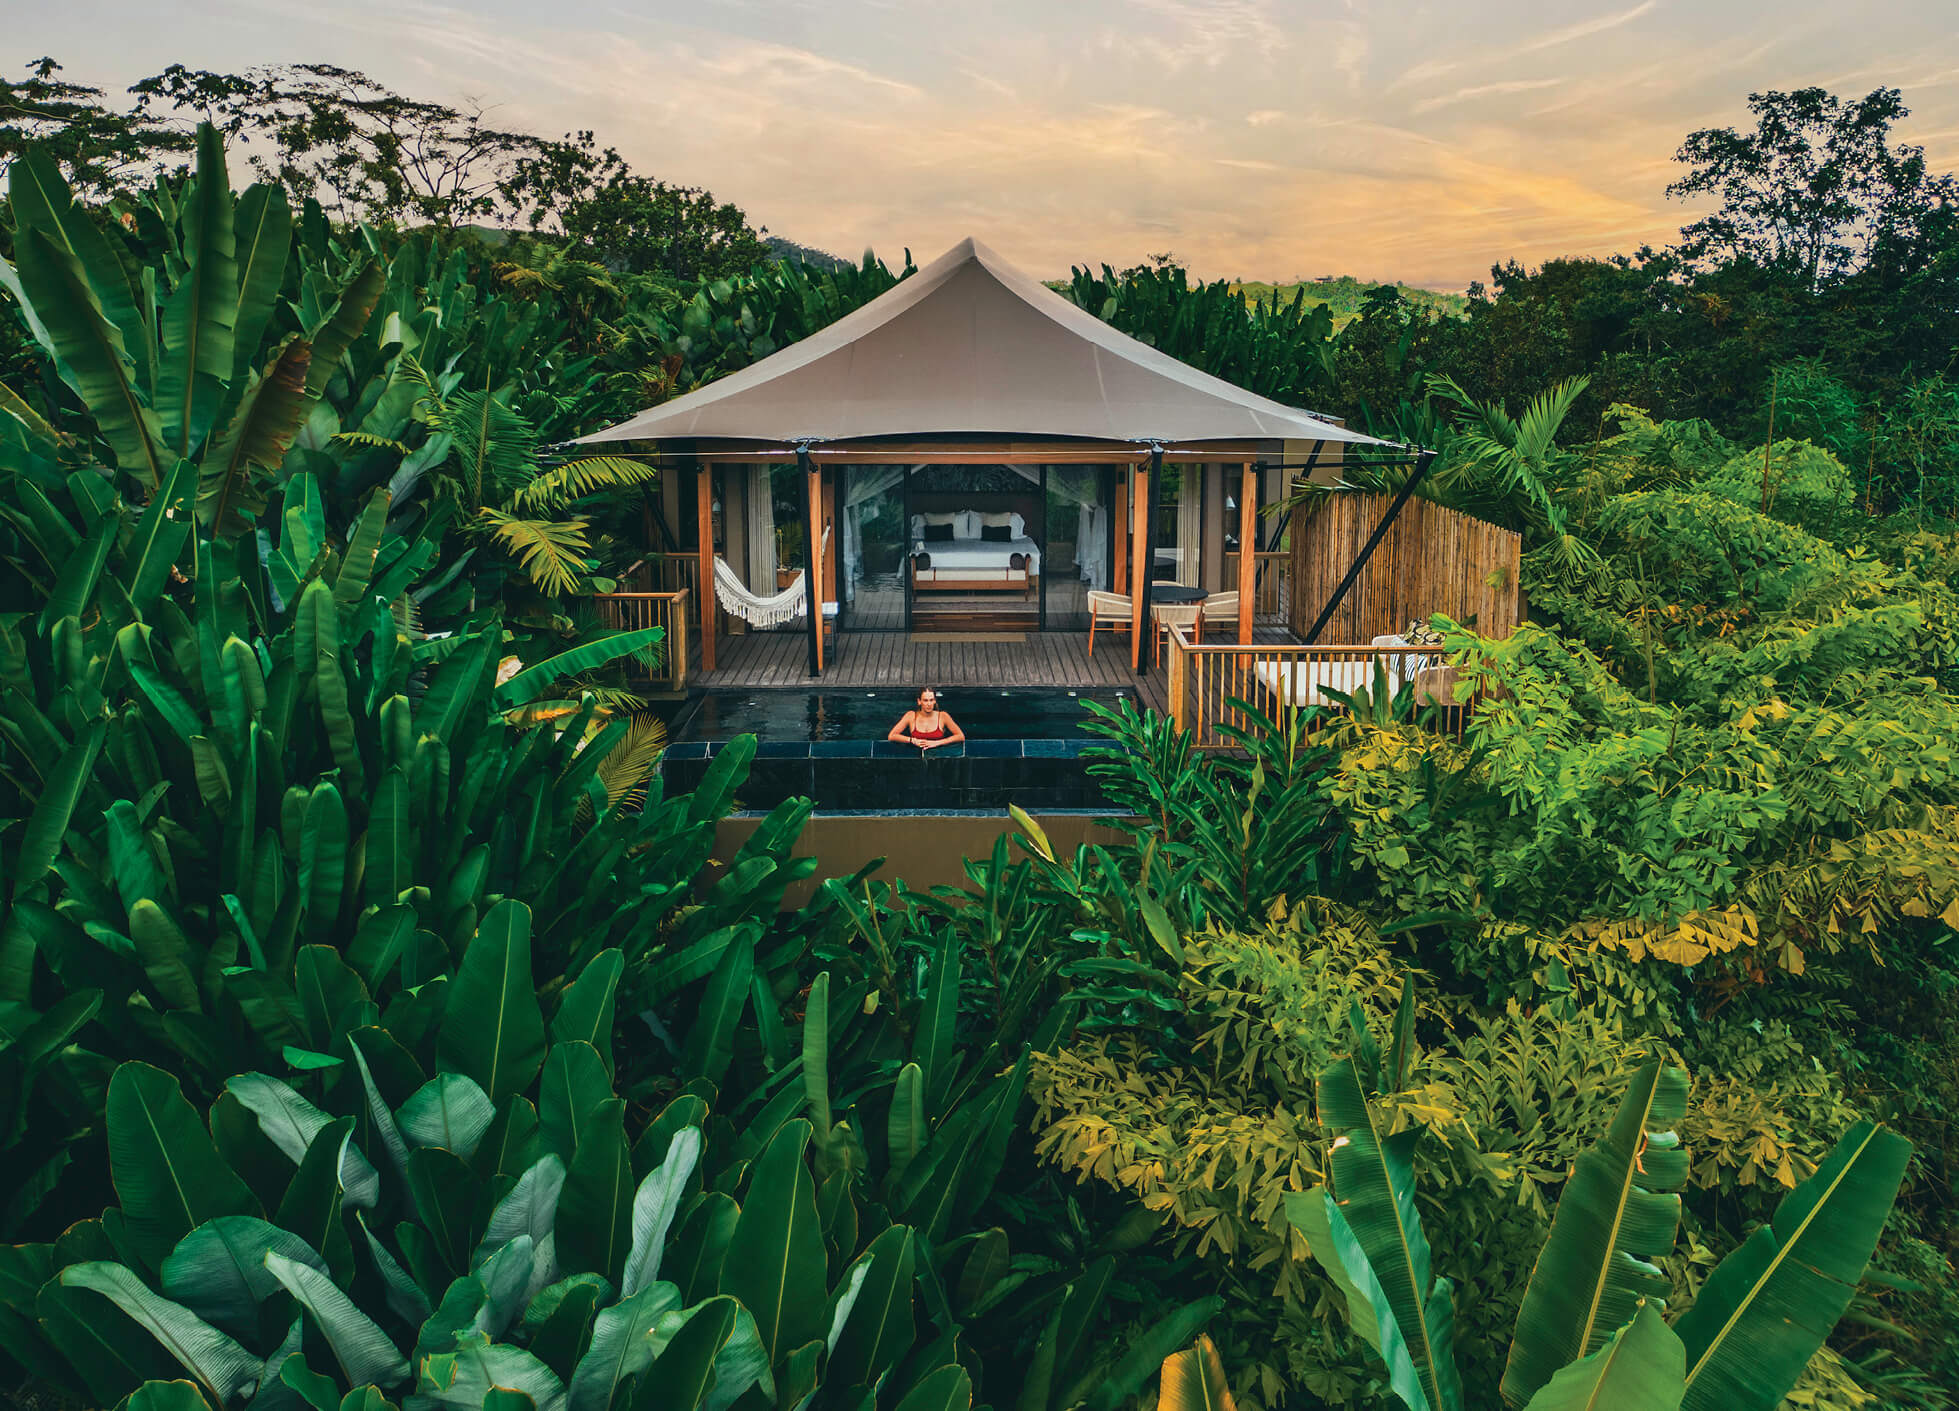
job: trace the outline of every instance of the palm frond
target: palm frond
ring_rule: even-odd
[[[479,523],[489,528],[497,540],[513,555],[541,592],[568,595],[576,591],[586,570],[591,547],[586,537],[587,521],[527,519],[486,508],[479,511]]]
[[[530,511],[600,491],[649,484],[658,479],[656,467],[622,457],[598,456],[569,462],[541,473],[518,492],[511,502],[511,508],[520,512]]]
[[[608,809],[635,806],[643,800],[647,781],[668,743],[665,724],[656,716],[649,713],[635,716],[627,732],[602,759],[597,768],[597,777],[605,789]]]

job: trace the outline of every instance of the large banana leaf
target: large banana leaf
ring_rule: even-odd
[[[1162,1364],[1159,1381],[1158,1411],[1237,1411],[1217,1348],[1208,1336],[1200,1334],[1191,1347],[1171,1355]]]
[[[122,260],[118,259],[105,234],[85,210],[77,206],[51,155],[30,147],[14,160],[9,171],[9,194],[15,230],[39,229],[74,257],[110,323],[118,330],[125,349],[131,356],[137,386],[147,392],[153,385],[153,336],[136,286]]]
[[[754,1317],[771,1366],[779,1362],[790,1350],[823,1336],[825,1301],[815,1293],[825,1285],[826,1257],[810,1172],[802,1157],[811,1132],[808,1122],[798,1118],[781,1126],[756,1164],[723,1271],[721,1292],[733,1294]]]
[[[191,526],[190,498],[196,483],[196,468],[191,462],[180,459],[176,461],[138,523],[135,534],[124,549],[125,570],[123,576],[131,606],[140,614],[145,613],[168,583],[170,573],[189,538]]]
[[[409,1377],[410,1366],[386,1335],[328,1276],[317,1269],[269,1250],[263,1258],[267,1269],[293,1296],[318,1326],[339,1365],[346,1384],[353,1388],[371,1383],[387,1388]]]
[[[57,350],[57,366],[100,429],[120,467],[153,487],[160,483],[163,465],[162,437],[155,416],[137,388],[122,334],[104,314],[73,256],[37,229],[20,232],[15,243],[19,283]]]
[[[305,380],[313,354],[310,344],[294,338],[283,345],[261,375],[246,374],[249,379],[231,417],[201,459],[197,497],[197,518],[210,534],[228,538],[249,531],[268,500],[256,472],[279,468],[302,422],[305,405]]]
[[[668,1233],[702,1152],[704,1139],[699,1127],[688,1126],[673,1135],[662,1163],[641,1182],[632,1205],[630,1249],[622,1272],[621,1297],[630,1297],[657,1279]]]
[[[1350,1055],[1329,1066],[1319,1077],[1317,1092],[1321,1121],[1341,1136],[1332,1146],[1329,1163],[1339,1207],[1382,1286],[1431,1411],[1461,1411],[1461,1388],[1453,1351],[1453,1291],[1448,1281],[1433,1277],[1430,1251],[1415,1207],[1413,1155],[1424,1129],[1417,1126],[1388,1137],[1379,1128],[1377,1111],[1366,1097],[1357,1060]]]
[[[1894,1201],[1913,1147],[1906,1138],[1865,1121],[1851,1127],[1816,1173],[1782,1199],[1773,1217],[1717,1267],[1674,1328],[1687,1351],[1685,1411],[1769,1411],[1781,1402],[1845,1310],[1867,1266]]]
[[[1655,1060],[1638,1070],[1607,1134],[1580,1156],[1559,1200],[1551,1231],[1534,1267],[1519,1315],[1500,1392],[1510,1406],[1524,1406],[1560,1369],[1599,1350],[1645,1300],[1658,1304],[1672,1291],[1670,1281],[1652,1262],[1672,1250],[1679,1219],[1680,1191],[1688,1175],[1688,1161],[1671,1128],[1684,1114],[1689,1082],[1684,1072]]]
[[[630,1247],[634,1188],[629,1146],[624,1131],[624,1101],[615,1097],[606,1101],[591,1119],[570,1164],[559,1201],[555,1231],[557,1251],[566,1272],[596,1272],[615,1285],[619,1284]]]
[[[188,267],[164,303],[161,322],[164,349],[158,370],[155,402],[166,442],[181,456],[189,456],[211,429],[233,370],[238,284],[232,198],[222,140],[213,126],[199,126],[197,169],[184,206],[184,241]]]
[[[866,1274],[851,1312],[832,1348],[825,1376],[840,1386],[872,1385],[909,1349],[914,1339],[913,1288],[916,1245],[909,1227],[895,1224],[881,1233],[852,1267],[866,1266]]]
[[[1650,1305],[1640,1305],[1631,1321],[1610,1335],[1596,1352],[1557,1371],[1528,1403],[1527,1411],[1679,1411],[1684,1385],[1684,1352],[1679,1339]]]
[[[95,720],[61,753],[47,773],[41,794],[29,817],[14,863],[13,898],[17,903],[28,890],[38,885],[60,854],[75,809],[87,785],[106,734],[106,721]],[[27,982],[31,977],[31,965],[14,974],[11,969],[0,969],[0,1001],[28,1002]]]
[[[263,1362],[222,1331],[211,1326],[187,1308],[152,1291],[128,1267],[110,1262],[94,1261],[71,1265],[59,1275],[64,1286],[84,1288],[102,1295],[144,1328],[208,1390],[219,1407],[253,1388],[263,1369]]]
[[[663,636],[663,628],[648,628],[614,633],[573,648],[518,672],[496,689],[499,704],[507,707],[524,705],[539,698],[559,679],[600,666],[660,641]]]
[[[230,381],[234,388],[244,384],[274,310],[291,249],[292,215],[284,190],[273,183],[260,183],[247,190],[237,201],[234,223],[238,276],[237,297],[232,319],[235,352]]]
[[[449,991],[438,1036],[441,1058],[475,1080],[497,1104],[528,1087],[542,1066],[546,1034],[531,967],[531,912],[521,903],[506,900],[491,910],[469,942]]]
[[[111,1173],[132,1240],[153,1264],[159,1264],[181,1238],[206,1221],[223,1215],[258,1214],[257,1203],[244,1183],[220,1157],[205,1126],[172,1077],[149,1065],[132,1062],[119,1065],[109,1084],[106,1111]]]
[[[1337,1203],[1323,1187],[1303,1192],[1287,1192],[1284,1200],[1288,1220],[1306,1239],[1308,1248],[1342,1295],[1350,1327],[1381,1356],[1388,1373],[1390,1389],[1413,1411],[1432,1411],[1431,1402],[1381,1281]]]

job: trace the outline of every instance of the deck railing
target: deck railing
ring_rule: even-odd
[[[679,593],[687,595],[689,624],[698,632],[700,627],[699,558],[697,554],[656,552],[648,554],[621,574],[622,586],[629,585],[632,591],[659,593]]]
[[[1318,706],[1327,714],[1344,708],[1331,692],[1347,695],[1373,691],[1377,663],[1384,669],[1390,689],[1413,686],[1417,708],[1441,707],[1445,723],[1460,731],[1468,708],[1454,701],[1455,675],[1436,648],[1282,644],[1195,643],[1181,626],[1168,630],[1166,699],[1177,727],[1190,731],[1198,749],[1226,749],[1238,746],[1220,727],[1251,728],[1250,716],[1232,701],[1245,702],[1283,726],[1292,714]]]
[[[619,592],[595,597],[600,618],[609,626],[620,630],[661,629],[666,633],[658,647],[657,667],[650,673],[654,690],[684,692],[687,686],[691,629],[690,594],[685,591],[658,591],[654,592]]]
[[[1262,622],[1283,622],[1287,620],[1290,598],[1290,550],[1254,552],[1254,620]],[[1223,555],[1222,566],[1223,589],[1232,590],[1238,582],[1239,553],[1228,552]]]

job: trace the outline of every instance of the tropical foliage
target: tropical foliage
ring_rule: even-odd
[[[595,627],[587,600],[643,551],[648,464],[560,452],[571,437],[765,356],[847,313],[910,271],[761,264],[722,209],[615,169],[589,140],[555,148],[317,67],[233,76],[171,71],[124,115],[41,64],[8,119],[0,449],[0,1378],[66,1404],[158,1409],[706,1406],[711,1411],[1115,1411],[1155,1393],[1161,1411],[1313,1407],[1947,1407],[1959,1378],[1951,1110],[1959,1101],[1959,765],[1955,400],[1927,347],[1950,349],[1951,245],[1936,182],[1886,143],[1896,103],[1777,105],[1848,133],[1893,179],[1879,207],[1814,211],[1801,261],[1705,230],[1699,251],[1523,274],[1444,319],[1379,290],[1344,329],[1306,292],[1256,301],[1169,267],[1073,276],[1072,298],[1157,347],[1267,394],[1352,415],[1440,450],[1422,492],[1523,531],[1530,623],[1500,643],[1439,620],[1471,709],[1458,732],[1380,686],[1328,715],[1254,722],[1215,756],[1154,715],[1100,713],[1094,773],[1119,817],[1115,841],[1063,853],[1024,815],[956,889],[841,875],[784,904],[820,867],[796,848],[811,802],[783,804],[716,862],[754,743],[726,747],[693,795],[667,793],[657,721],[623,690],[616,663],[661,643]],[[419,122],[426,143],[480,162],[441,190],[403,188],[372,141],[324,142],[337,120]],[[1689,139],[1712,191],[1772,157],[1743,133]],[[180,129],[163,105],[193,94],[265,179],[235,194],[219,128]],[[543,234],[488,243],[464,226],[531,220]],[[1351,481],[1387,485],[1404,469],[1354,461]]]

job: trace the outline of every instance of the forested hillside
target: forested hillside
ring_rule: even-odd
[[[1316,1408],[1944,1409],[1959,1385],[1959,1141],[1959,532],[1959,234],[1950,179],[1889,139],[1897,95],[1762,94],[1759,131],[1689,135],[1682,183],[1719,206],[1669,250],[1503,271],[1457,317],[1378,290],[1344,329],[1307,288],[1259,301],[1168,267],[1074,271],[1068,294],[1110,324],[1247,387],[1440,450],[1421,493],[1521,532],[1530,622],[1502,642],[1435,620],[1474,707],[1459,734],[1385,682],[1202,757],[1160,716],[1103,714],[1096,770],[1123,823],[1119,844],[1059,852],[1025,815],[957,892],[842,876],[785,910],[811,800],[778,806],[726,866],[711,857],[757,746],[722,749],[695,794],[666,792],[659,729],[622,667],[665,642],[600,626],[591,603],[641,551],[644,460],[564,455],[568,438],[755,361],[862,305],[911,271],[762,261],[742,213],[628,170],[587,135],[550,143],[317,66],[227,76],[174,70],[114,101],[43,67],[9,94],[0,274],[0,1392],[35,1408],[676,1411],[1214,1411]],[[1353,484],[1393,485],[1406,466],[1354,460]],[[1815,168],[1832,139],[1864,164]]]

